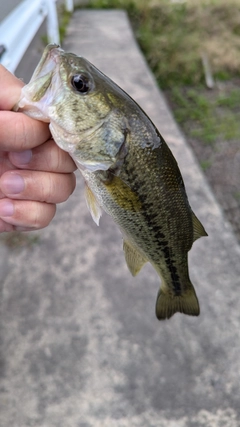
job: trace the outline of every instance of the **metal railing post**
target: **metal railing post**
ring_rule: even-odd
[[[65,0],[65,6],[67,11],[69,12],[73,12],[74,8],[73,0]]]
[[[45,0],[47,4],[48,11],[47,20],[47,34],[49,43],[54,43],[59,45],[60,44],[59,31],[58,19],[56,7],[55,2],[54,0]]]
[[[25,52],[47,15],[48,11],[46,5],[46,1],[42,0],[24,0],[16,7],[12,11],[0,24],[0,43],[2,46],[2,55],[0,59],[1,64],[2,64],[12,72],[15,71]]]
[[[46,19],[47,33],[49,43],[60,44],[58,18],[56,4],[56,0],[22,0],[2,22],[0,22],[0,63],[4,65],[9,71],[14,72],[31,42],[45,19]],[[68,12],[73,12],[74,6],[73,0],[65,0],[65,7]]]

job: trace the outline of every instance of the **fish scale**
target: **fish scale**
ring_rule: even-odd
[[[207,234],[202,225],[190,208],[182,177],[174,156],[154,125],[138,104],[116,84],[85,59],[64,51],[55,45],[47,46],[30,82],[22,90],[21,97],[15,108],[36,119],[50,122],[50,130],[56,143],[71,155],[84,178],[86,185],[86,201],[94,220],[98,225],[102,210],[106,211],[114,220],[123,234],[123,246],[126,262],[131,273],[135,276],[146,262],[150,262],[161,278],[161,284],[156,303],[156,315],[159,320],[169,318],[176,312],[197,316],[200,312],[198,300],[188,272],[188,252],[196,239]]]

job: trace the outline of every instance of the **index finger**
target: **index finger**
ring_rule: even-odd
[[[23,81],[22,81],[17,78],[7,70],[4,66],[0,65],[0,91],[1,95],[0,100],[0,110],[11,110],[13,107],[18,101],[20,97],[21,89],[24,85]]]
[[[50,138],[50,133],[49,129],[48,124],[33,119],[20,112],[4,111],[0,111],[0,150],[11,151],[19,151],[23,150],[30,149],[37,146],[42,144]]]
[[[18,79],[0,64],[0,110],[6,110],[4,111],[0,111],[0,149],[8,151],[17,151],[29,149],[38,146],[50,138],[50,132],[47,124],[30,118],[22,113],[9,111],[19,100],[21,92],[21,88],[25,85],[22,81]]]

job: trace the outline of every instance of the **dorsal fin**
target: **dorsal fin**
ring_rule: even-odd
[[[208,236],[208,235],[205,230],[203,226],[199,220],[193,212],[192,213],[193,231],[193,242],[199,238],[204,236]]]
[[[133,247],[128,241],[124,240],[123,243],[123,248],[125,255],[125,259],[128,267],[130,271],[133,276],[136,276],[141,269],[142,267],[147,261],[141,254],[139,254],[138,250]]]

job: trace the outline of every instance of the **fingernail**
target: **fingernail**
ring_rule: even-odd
[[[11,159],[13,162],[15,164],[20,166],[21,165],[25,165],[29,163],[32,157],[32,150],[24,150],[26,151],[18,152],[12,152],[11,155]]]
[[[14,212],[14,208],[13,203],[9,200],[4,200],[0,201],[0,216],[3,217],[7,217],[12,216]]]
[[[4,193],[8,195],[9,194],[13,195],[16,194],[20,193],[24,190],[24,186],[25,186],[23,178],[19,175],[14,173],[12,174],[8,174],[4,177],[2,179],[2,183],[1,188]]]

